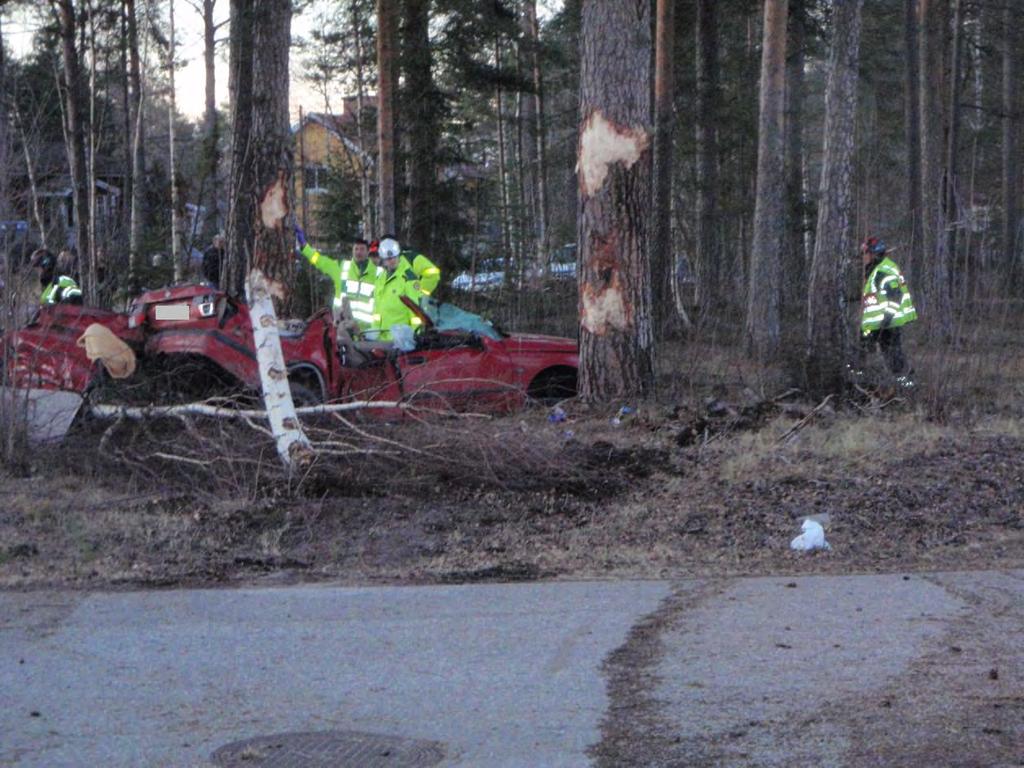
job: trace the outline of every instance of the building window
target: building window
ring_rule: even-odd
[[[324,166],[316,165],[308,165],[304,167],[304,188],[307,193],[321,193],[326,191],[326,177],[328,169]]]

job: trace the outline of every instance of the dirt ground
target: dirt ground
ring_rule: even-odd
[[[900,401],[834,409],[784,396],[730,404],[706,398],[686,405],[641,407],[633,414],[569,404],[564,421],[543,407],[501,419],[461,419],[400,425],[331,424],[313,433],[323,451],[314,466],[290,480],[279,473],[270,441],[249,428],[201,422],[85,426],[56,449],[35,452],[22,467],[0,473],[0,586],[9,588],[150,586],[244,582],[259,578],[329,579],[352,583],[432,583],[550,578],[625,578],[784,573],[939,570],[1022,566],[1024,557],[1024,421],[1011,414],[930,421],[917,403]],[[796,554],[788,546],[809,514],[823,522],[832,551]]]

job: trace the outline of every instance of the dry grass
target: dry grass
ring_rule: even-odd
[[[800,382],[790,368],[760,369],[735,344],[736,329],[718,328],[694,341],[662,344],[659,353],[660,397],[618,426],[610,421],[623,402],[600,407],[568,403],[569,422],[549,423],[543,408],[503,418],[432,418],[397,424],[326,419],[307,425],[320,456],[306,471],[290,476],[280,467],[271,439],[259,425],[198,419],[134,423],[85,423],[60,447],[30,453],[22,478],[0,474],[0,584],[176,583],[241,577],[281,569],[354,581],[440,581],[551,576],[648,576],[776,570],[838,570],[1020,562],[1024,558],[1023,421],[1017,416],[1024,389],[1024,365],[1013,326],[994,324],[959,345],[929,355],[910,332],[908,351],[918,370],[919,391],[909,399],[862,398],[811,411],[819,403],[772,397]],[[787,550],[802,515],[829,512],[832,555],[802,559]]]

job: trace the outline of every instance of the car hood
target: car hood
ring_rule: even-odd
[[[568,338],[536,334],[513,334],[503,339],[504,346],[511,351],[530,352],[571,353],[575,354],[578,350],[578,346],[575,340]]]

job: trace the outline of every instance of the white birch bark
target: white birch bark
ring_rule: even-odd
[[[297,417],[291,394],[283,352],[281,345],[274,298],[284,299],[286,285],[267,274],[281,265],[279,261],[290,256],[286,248],[281,247],[284,239],[284,223],[289,214],[287,177],[285,172],[279,171],[277,180],[267,187],[260,199],[257,210],[255,252],[252,266],[246,278],[245,286],[265,408],[281,461],[289,468],[306,464],[312,457],[313,451]]]

